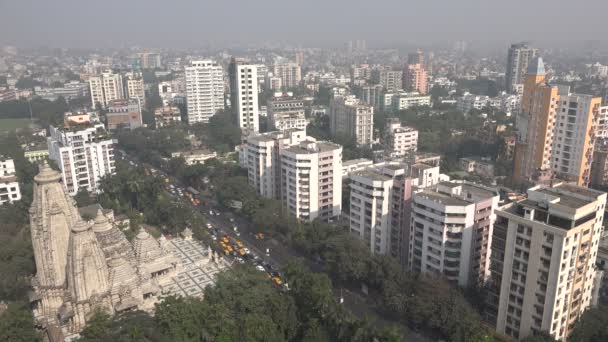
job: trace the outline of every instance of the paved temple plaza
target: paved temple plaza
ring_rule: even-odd
[[[35,178],[34,195],[30,213],[32,242],[36,264],[36,274],[32,281],[31,305],[37,326],[53,334],[57,340],[72,340],[83,329],[92,311],[99,308],[111,314],[132,310],[141,310],[153,313],[155,304],[170,295],[202,297],[205,287],[214,283],[215,275],[229,266],[226,260],[192,238],[192,231],[186,228],[180,237],[168,239],[163,236],[155,238],[142,228],[132,241],[127,241],[125,234],[117,227],[112,211],[98,209],[93,220],[85,221],[79,213],[75,202],[61,182],[61,174],[44,164]]]

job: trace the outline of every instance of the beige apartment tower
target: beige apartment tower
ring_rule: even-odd
[[[606,200],[606,193],[566,183],[561,183],[548,187],[537,186],[528,190],[528,198],[502,207],[498,210],[492,238],[491,267],[491,276],[488,283],[489,297],[487,319],[495,324],[498,331],[518,340],[536,332],[546,331],[559,340],[566,340],[571,332],[575,323],[590,305],[596,276],[595,264],[599,241],[603,230],[602,226]]]

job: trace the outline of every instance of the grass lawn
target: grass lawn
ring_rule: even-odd
[[[25,128],[30,124],[30,120],[28,119],[0,119],[0,134],[6,134],[6,133],[15,131],[16,129]]]

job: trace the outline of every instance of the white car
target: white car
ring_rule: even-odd
[[[211,211],[210,209],[209,214],[213,216],[214,214],[212,210]]]
[[[217,236],[216,235],[212,235],[212,239],[213,241],[217,241]]]
[[[266,272],[266,271],[263,266],[259,265],[257,267],[256,265],[256,270],[260,271],[261,272]]]
[[[207,223],[206,226],[208,229],[212,229],[212,225],[209,223]]]

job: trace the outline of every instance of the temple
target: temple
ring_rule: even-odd
[[[29,298],[37,326],[46,331],[60,332],[63,337],[77,336],[95,310],[102,310],[110,314],[114,314],[130,310],[141,310],[152,313],[162,294],[186,295],[190,292],[181,290],[177,278],[181,273],[204,272],[210,268],[213,275],[223,268],[217,263],[220,258],[191,238],[192,234],[188,228],[184,233],[184,239],[167,240],[164,236],[157,240],[142,228],[131,243],[115,224],[112,211],[98,210],[94,220],[86,221],[80,216],[75,202],[67,193],[61,182],[61,174],[44,164],[35,178],[33,201],[30,210],[31,233],[37,272],[32,281],[33,290]],[[198,260],[186,260],[182,254],[176,253],[177,243],[198,251]],[[196,292],[202,294],[201,287]]]

